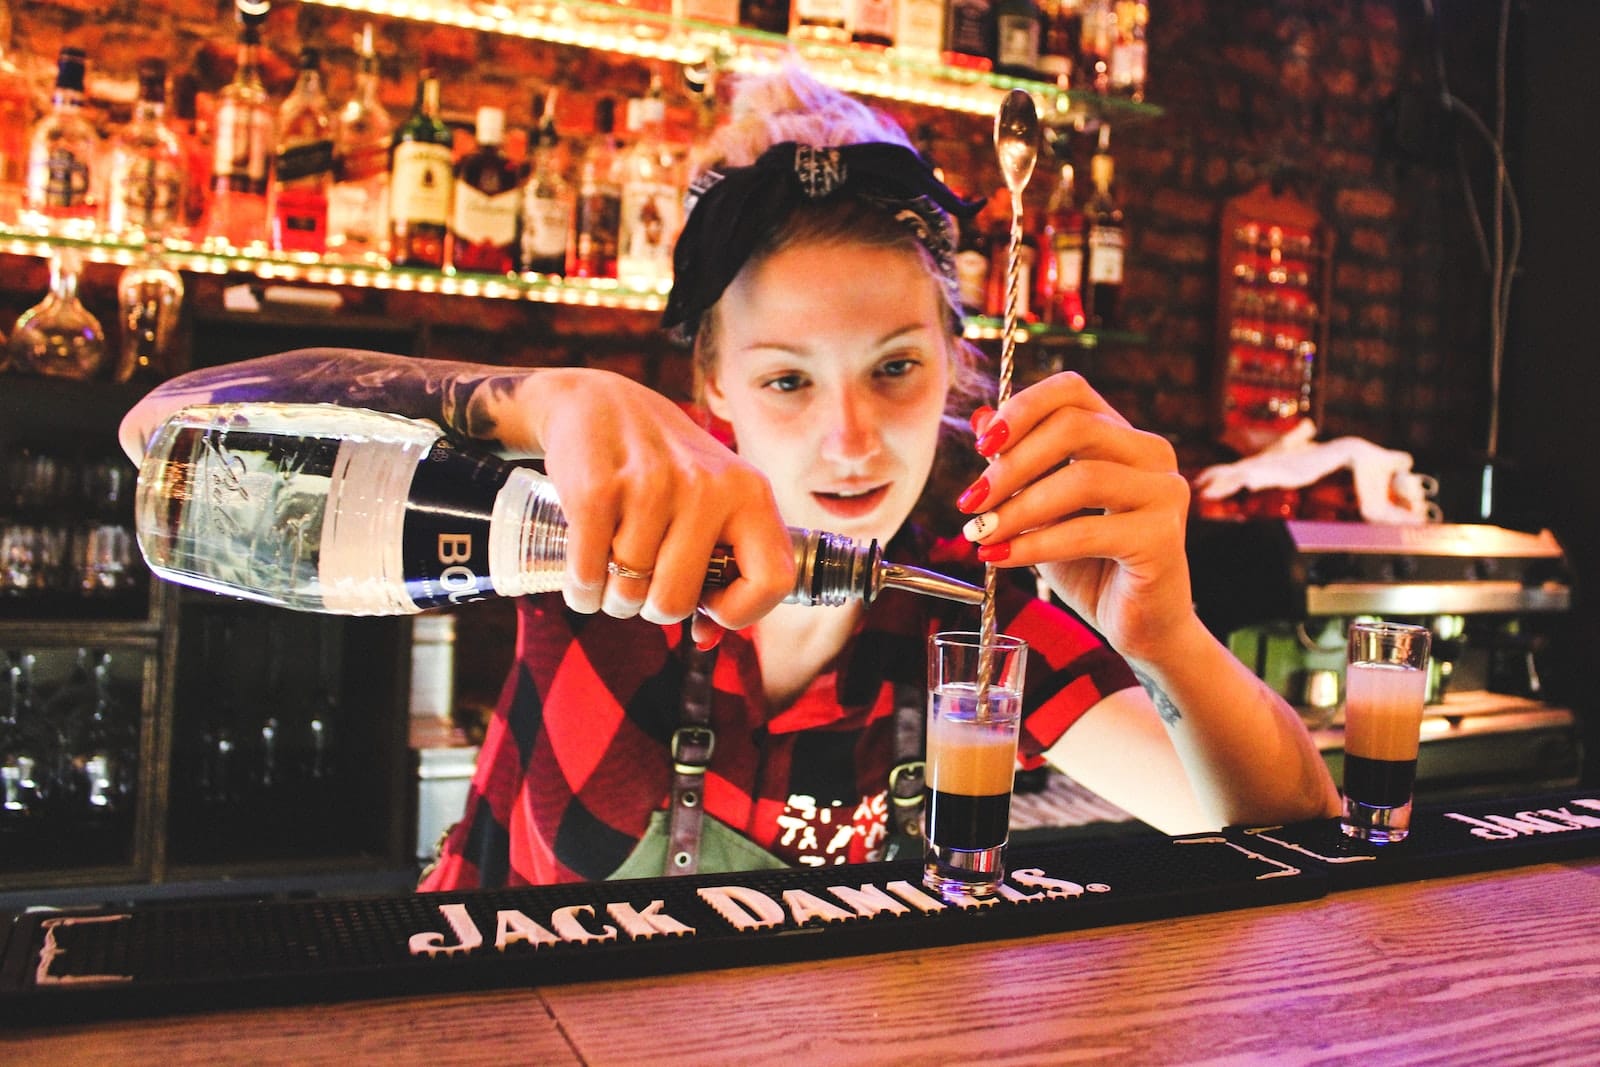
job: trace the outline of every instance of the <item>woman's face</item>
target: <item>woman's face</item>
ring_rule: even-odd
[[[898,530],[917,502],[932,468],[951,374],[942,296],[920,257],[911,251],[832,242],[799,244],[776,252],[740,272],[718,304],[716,361],[705,385],[710,410],[732,426],[740,454],[767,474],[787,524],[885,542]]]

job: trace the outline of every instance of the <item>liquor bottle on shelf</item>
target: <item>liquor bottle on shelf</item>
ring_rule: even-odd
[[[1038,78],[1041,25],[1040,9],[1033,0],[998,0],[994,7],[995,37],[994,70],[998,73],[1019,78]]]
[[[1105,95],[1110,89],[1110,70],[1112,49],[1116,41],[1117,19],[1112,0],[1083,0],[1080,29],[1078,70],[1075,76],[1077,87]]]
[[[1147,63],[1146,33],[1148,21],[1148,5],[1146,0],[1115,0],[1116,37],[1112,46],[1109,73],[1109,91],[1140,101],[1144,100]]]
[[[747,28],[777,34],[786,34],[790,23],[790,0],[739,0],[739,24]]]
[[[891,48],[895,43],[897,0],[852,0],[851,25],[851,39],[854,44]]]
[[[273,129],[274,117],[260,71],[260,29],[269,9],[268,3],[235,0],[240,26],[235,77],[219,94],[215,115],[212,195],[204,230],[206,239],[240,249],[267,241],[267,198],[270,160],[274,140]]]
[[[210,128],[200,123],[197,110],[198,80],[191,72],[175,77],[173,84],[173,101],[168,124],[178,141],[185,163],[185,196],[181,219],[184,236],[200,235],[211,193],[213,148]]]
[[[629,102],[629,124],[632,142],[622,155],[617,260],[617,277],[625,287],[646,291],[668,288],[672,280],[672,252],[682,221],[682,202],[685,184],[676,152],[663,136],[665,110],[659,79],[653,78],[648,95]]]
[[[969,315],[983,314],[985,310],[990,259],[989,235],[986,220],[991,211],[987,207],[976,217],[959,220],[958,245],[955,256],[955,267],[960,298],[964,312]]]
[[[616,279],[620,213],[620,149],[614,137],[615,101],[603,96],[595,105],[595,134],[585,152],[580,166],[575,206],[573,238],[569,246],[565,275],[570,278]]]
[[[297,82],[279,110],[271,189],[271,247],[276,251],[322,253],[326,251],[328,205],[334,170],[334,131],[331,111],[322,83],[320,49],[305,47],[300,50]]]
[[[357,73],[354,93],[335,116],[335,174],[328,207],[328,250],[345,258],[378,261],[384,257],[388,224],[389,160],[394,129],[393,121],[379,98],[380,80],[372,24],[365,24],[357,40]]]
[[[1084,218],[1076,203],[1074,166],[1064,162],[1060,166],[1057,183],[1052,191],[1042,222],[1039,238],[1041,257],[1038,270],[1037,307],[1043,323],[1082,331],[1086,324],[1082,295],[1084,248]]]
[[[574,190],[564,174],[564,153],[555,122],[557,90],[551,89],[536,106],[540,121],[530,140],[530,168],[522,193],[519,244],[519,268],[526,272],[555,275],[564,274],[574,215]]]
[[[1081,0],[1043,0],[1040,6],[1041,20],[1040,53],[1038,64],[1040,77],[1064,88],[1070,88],[1077,60],[1082,17],[1080,5]]]
[[[1011,191],[1000,187],[989,200],[987,244],[990,251],[983,314],[999,320],[1004,317],[1010,293],[1010,233]],[[1016,316],[1019,323],[1032,321],[1035,317],[1032,307],[1033,275],[1037,260],[1037,244],[1034,235],[1025,231],[1021,237],[1017,257]]]
[[[834,44],[848,44],[851,38],[850,17],[852,0],[791,0],[789,36],[796,40]]]
[[[110,179],[107,197],[106,230],[124,240],[158,242],[182,232],[188,165],[181,143],[166,122],[166,63],[160,59],[148,58],[141,61],[138,70],[139,95],[130,123],[115,137],[109,156]]]
[[[106,349],[100,322],[82,305],[78,297],[78,284],[83,256],[78,249],[58,247],[52,250],[50,261],[50,288],[40,303],[24,311],[18,318],[7,347],[14,369],[25,373],[87,381],[98,375],[105,361]]]
[[[476,148],[456,164],[450,231],[450,263],[457,270],[491,273],[511,273],[516,266],[517,224],[521,195],[517,170],[503,152],[504,111],[497,107],[481,106],[476,113]]]
[[[14,225],[20,217],[25,191],[29,133],[34,121],[31,93],[27,77],[16,61],[12,48],[12,24],[8,0],[0,0],[0,225]]]
[[[557,591],[565,580],[567,522],[551,482],[540,472],[453,446],[434,424],[373,411],[322,404],[226,404],[189,407],[171,417],[153,436],[139,471],[135,519],[139,544],[155,573],[176,582],[297,610],[350,615],[398,615],[489,598]],[[824,606],[871,599],[888,586],[971,603],[982,601],[981,588],[884,560],[876,540],[862,544],[834,533],[793,528],[796,580],[787,602]],[[737,563],[725,549],[712,554],[706,586],[724,585],[737,576]],[[439,552],[405,552],[410,542],[442,546]],[[220,492],[195,494],[192,485],[222,486]],[[340,522],[324,522],[331,506],[339,508]]]
[[[93,667],[93,697],[79,742],[79,751],[73,761],[82,776],[80,791],[85,815],[90,823],[102,823],[127,814],[132,799],[137,761],[137,739],[125,708],[114,692],[110,653],[101,653]]]
[[[896,54],[927,63],[937,62],[945,47],[946,14],[944,0],[896,0],[893,47]]]
[[[948,9],[943,57],[947,64],[988,71],[991,67],[995,50],[993,0],[951,0]]]
[[[1101,126],[1098,150],[1091,158],[1091,177],[1093,192],[1085,210],[1087,224],[1084,303],[1087,326],[1099,329],[1115,328],[1119,323],[1119,304],[1123,285],[1125,244],[1124,213],[1113,193],[1114,163],[1109,148],[1110,127]]]
[[[101,181],[95,171],[101,160],[101,142],[93,124],[84,111],[85,51],[69,46],[60,50],[51,109],[35,126],[30,137],[25,200],[24,221],[32,227],[67,236],[91,238],[96,228]]]
[[[389,230],[390,260],[396,265],[439,269],[444,266],[446,238],[453,192],[453,133],[439,117],[439,82],[431,70],[424,70],[419,80],[414,111],[395,134],[390,169],[390,217]]]

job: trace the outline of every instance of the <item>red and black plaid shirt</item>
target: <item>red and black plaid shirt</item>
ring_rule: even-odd
[[[679,723],[688,648],[681,628],[568,612],[558,595],[525,598],[520,604],[517,661],[484,741],[465,812],[420,888],[436,890],[603,879],[616,870],[640,840],[654,811],[665,806],[671,786],[670,738]],[[713,677],[712,724],[717,739],[704,790],[705,811],[785,861],[799,866],[878,859],[886,837],[887,777],[893,762],[895,687],[926,693],[926,638],[940,629],[977,629],[976,609],[889,590],[874,601],[847,647],[793,704],[774,712],[765,699],[756,648],[749,632],[727,633],[719,648]],[[1029,646],[1019,757],[1024,765],[1038,765],[1044,752],[1089,708],[1111,692],[1138,684],[1126,663],[1076,618],[1003,582],[995,609],[999,631],[1025,639]]]

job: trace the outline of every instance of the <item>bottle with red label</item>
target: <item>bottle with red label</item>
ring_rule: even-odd
[[[614,136],[615,101],[604,96],[595,105],[595,135],[585,152],[580,166],[574,216],[574,237],[569,246],[565,275],[570,278],[616,279],[621,205],[621,150]]]
[[[305,47],[300,51],[298,79],[294,88],[280,106],[273,164],[271,219],[271,246],[275,251],[324,253],[327,247],[328,202],[333,180],[334,158],[333,123],[331,109],[323,89],[318,48]]]
[[[1036,302],[1039,315],[1044,323],[1077,331],[1084,329],[1086,322],[1082,296],[1084,248],[1084,217],[1076,202],[1074,166],[1063,161],[1059,169],[1057,182],[1051,193],[1039,232],[1040,260],[1037,271]]]
[[[450,228],[450,262],[456,270],[490,273],[512,273],[516,266],[518,218],[521,198],[519,171],[502,151],[505,117],[503,109],[490,106],[479,107],[476,117],[476,148],[455,165],[455,186]]]

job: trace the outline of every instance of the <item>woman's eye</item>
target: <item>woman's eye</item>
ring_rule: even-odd
[[[921,363],[917,357],[906,356],[889,359],[880,364],[879,373],[886,377],[895,378],[903,377],[909,374]]]
[[[797,373],[776,376],[769,379],[764,383],[764,387],[779,392],[787,393],[797,391],[805,385],[805,380],[803,376]]]

